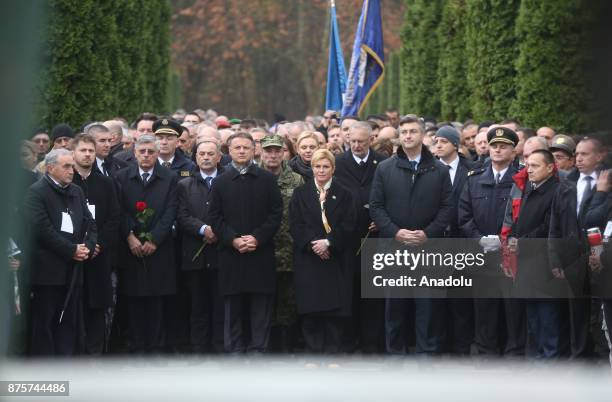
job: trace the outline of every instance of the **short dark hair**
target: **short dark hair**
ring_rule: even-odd
[[[517,134],[519,132],[523,132],[523,135],[525,140],[532,137],[536,136],[536,134],[537,134],[535,130],[529,127],[521,127],[517,130]]]
[[[555,163],[555,159],[553,154],[551,151],[543,149],[539,149],[532,152],[531,155],[537,154],[541,154],[544,158],[546,164],[553,164]]]
[[[96,143],[95,139],[93,135],[82,133],[75,136],[72,141],[72,147],[75,148],[79,145],[78,144],[82,142],[87,143],[93,144],[93,145],[95,149]]]
[[[421,129],[421,133],[425,133],[425,124],[423,119],[418,117],[408,116],[406,116],[400,119],[399,126],[405,125],[403,124],[417,123]]]
[[[254,119],[250,118],[246,118],[246,119],[241,120],[240,124],[240,128],[243,129],[248,129],[258,127],[257,121]]]
[[[341,124],[344,120],[348,120],[348,119],[352,120],[361,121],[361,119],[357,116],[351,115],[347,115],[349,116],[343,116],[340,121]]]
[[[197,112],[193,111],[187,113],[186,112],[185,117],[188,115],[193,115],[197,116],[199,122],[203,121],[202,120],[200,116]],[[184,121],[184,118],[183,119]]]
[[[139,115],[134,122],[133,127],[134,128],[136,128],[140,121],[145,120],[151,121],[155,122],[157,120],[157,116],[153,113],[145,112]]]
[[[252,136],[248,133],[244,131],[237,131],[237,132],[229,136],[226,142],[229,148],[230,145],[231,147],[231,143],[234,139],[238,138],[242,138],[250,140],[252,142],[253,146],[255,146],[255,142]]]
[[[597,153],[604,153],[608,152],[606,147],[600,139],[595,137],[589,136],[584,136],[577,142],[577,146],[579,143],[586,142],[591,142],[593,145]]]
[[[520,123],[517,119],[513,118],[507,118],[503,120],[502,119],[501,125],[514,124],[515,124],[519,127],[520,127]]]

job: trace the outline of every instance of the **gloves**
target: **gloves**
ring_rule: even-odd
[[[483,236],[479,241],[479,245],[484,248],[483,249],[485,253],[498,251],[501,247],[501,243],[498,235],[490,235],[488,236]]]

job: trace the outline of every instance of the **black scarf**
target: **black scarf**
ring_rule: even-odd
[[[306,179],[313,178],[313,174],[311,166],[303,161],[298,154],[289,161],[289,165],[293,171],[301,175]]]

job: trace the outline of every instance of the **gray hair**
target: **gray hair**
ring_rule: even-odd
[[[158,152],[159,148],[156,139],[154,136],[146,134],[141,136],[137,139],[135,143],[135,147],[146,144],[154,144],[156,152],[157,150]]]
[[[360,121],[353,123],[349,128],[349,133],[351,133],[356,130],[365,131],[368,135],[368,137],[372,135],[372,128],[370,124],[366,122]]]
[[[197,143],[195,148],[196,150],[196,154],[199,147],[200,145],[208,143],[214,144],[216,149],[217,153],[221,154],[221,146],[220,142],[211,140],[210,139],[206,139]]]
[[[535,142],[539,143],[540,147],[540,149],[547,150],[549,149],[548,141],[543,137],[536,136],[528,138],[525,142],[525,145],[529,143]]]
[[[60,149],[56,149],[52,150],[45,156],[44,163],[46,167],[57,165],[59,157],[64,156],[72,156],[73,154],[72,152],[63,148],[58,148]]]
[[[104,133],[110,133],[110,132],[109,128],[104,125],[100,123],[93,123],[85,127],[84,133],[87,134],[91,135],[95,137],[97,134]]]

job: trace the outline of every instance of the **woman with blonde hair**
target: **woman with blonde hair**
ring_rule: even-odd
[[[342,335],[342,318],[350,315],[351,305],[352,267],[350,265],[349,234],[353,231],[356,214],[352,194],[332,178],[335,168],[335,156],[325,148],[315,151],[310,161],[314,178],[294,190],[289,210],[290,232],[294,242],[294,272],[296,299],[299,313],[302,317],[302,328],[307,351],[311,353],[336,353],[340,351]]]
[[[295,148],[297,153],[297,155],[288,162],[293,171],[301,175],[305,180],[312,179],[313,175],[311,167],[311,160],[316,150],[319,149],[319,145],[316,133],[309,131],[303,131],[297,139]]]

